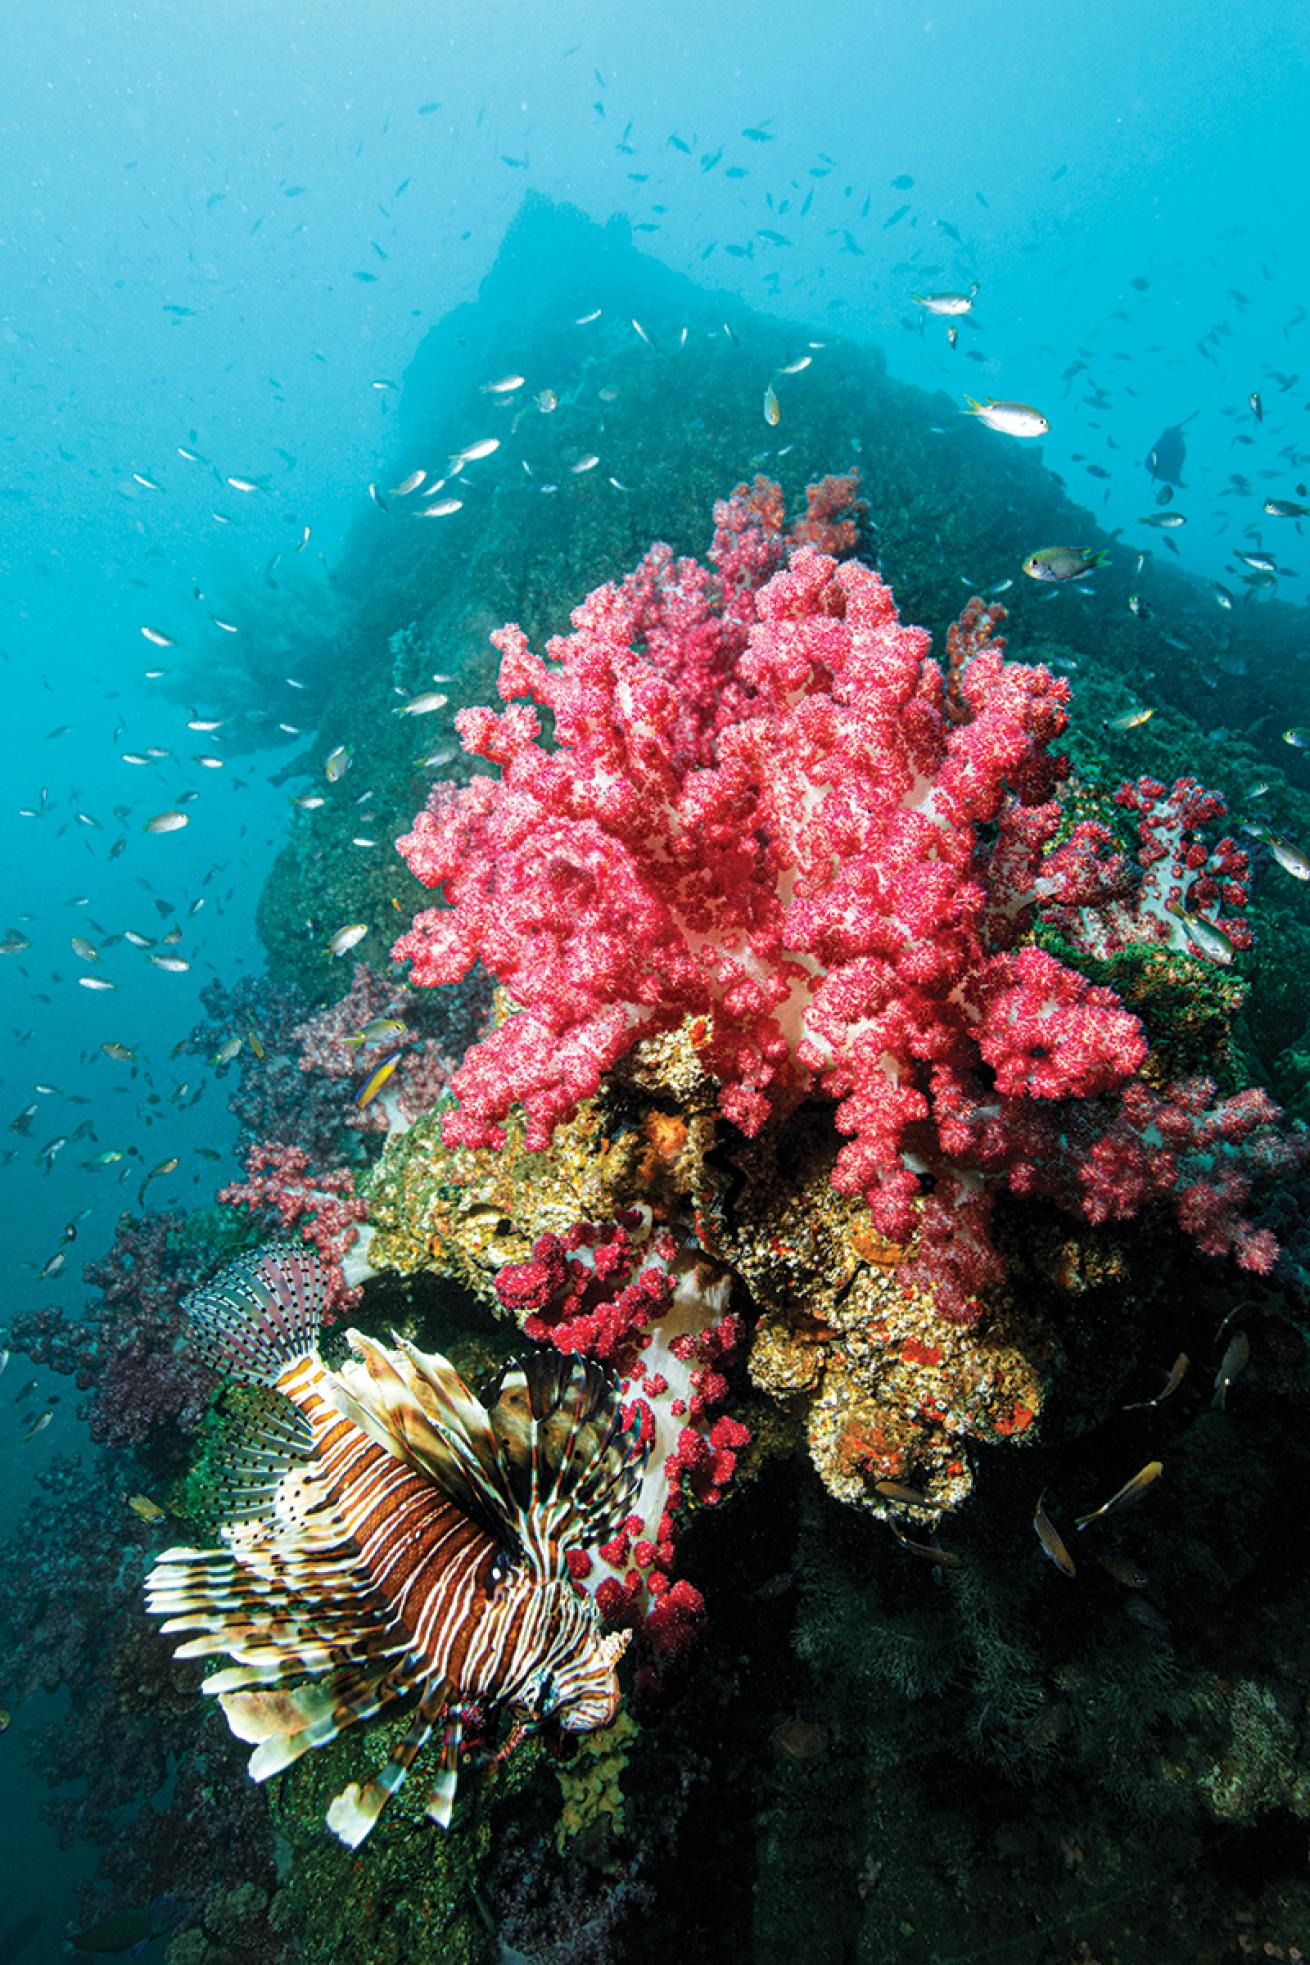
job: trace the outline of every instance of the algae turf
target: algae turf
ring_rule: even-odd
[[[549,1802],[554,1782],[542,1782],[542,1749],[527,1745],[494,1771],[464,1775],[451,1829],[443,1832],[423,1815],[428,1792],[421,1763],[387,1810],[385,1835],[375,1833],[360,1851],[347,1850],[326,1830],[323,1819],[334,1795],[350,1780],[366,1781],[381,1767],[406,1727],[402,1719],[345,1735],[331,1746],[306,1756],[274,1787],[271,1803],[275,1824],[286,1848],[288,1867],[271,1916],[274,1926],[286,1934],[296,1959],[306,1965],[485,1965],[496,1956],[490,1917],[478,1886],[497,1835],[508,1815],[520,1819],[533,1812],[533,1791],[539,1786]]]

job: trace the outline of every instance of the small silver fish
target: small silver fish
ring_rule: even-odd
[[[326,758],[324,767],[327,780],[331,785],[339,782],[350,768],[352,755],[348,747],[343,744],[333,749]]]
[[[423,507],[414,515],[419,518],[438,518],[451,515],[463,508],[463,501],[453,497],[448,497]]]
[[[173,639],[158,629],[148,626],[142,626],[140,632],[145,639],[154,645],[164,648],[171,648],[177,645]]]
[[[423,715],[437,711],[447,706],[449,702],[449,696],[436,690],[421,693],[396,710],[395,714],[412,716]]]
[[[1019,402],[988,399],[980,401],[966,394],[965,399],[969,407],[965,413],[978,417],[989,429],[1018,438],[1031,439],[1048,434],[1050,427],[1049,421],[1042,412],[1029,405]]]
[[[520,374],[512,373],[480,386],[483,393],[496,395],[513,393],[524,386],[525,378]]]
[[[770,383],[764,392],[763,409],[764,418],[769,427],[777,427],[781,421],[781,408],[774,387]]]
[[[176,810],[170,810],[157,815],[148,821],[143,829],[148,833],[155,834],[171,833],[185,828],[189,823],[188,815]]]

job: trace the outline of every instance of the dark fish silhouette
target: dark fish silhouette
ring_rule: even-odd
[[[1145,462],[1149,473],[1156,479],[1178,486],[1182,484],[1181,474],[1185,460],[1185,440],[1182,433],[1186,423],[1192,421],[1194,413],[1177,425],[1167,426],[1148,454]]]

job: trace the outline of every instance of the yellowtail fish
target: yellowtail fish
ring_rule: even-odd
[[[136,1494],[128,1497],[127,1506],[144,1522],[153,1524],[165,1519],[168,1511],[145,1494]]]
[[[297,807],[310,811],[319,809],[325,805],[325,800],[320,794],[305,794],[293,798],[291,802]]]
[[[1167,1375],[1166,1381],[1160,1392],[1153,1398],[1124,1405],[1123,1411],[1150,1409],[1157,1407],[1173,1396],[1182,1384],[1190,1365],[1188,1354],[1180,1351]]]
[[[355,1094],[354,1103],[358,1110],[365,1110],[385,1087],[396,1070],[404,1053],[401,1047],[386,1054],[373,1069]]]
[[[150,819],[142,829],[148,833],[163,834],[181,830],[189,824],[188,815],[176,810],[170,810],[157,815]]]
[[[140,632],[145,639],[154,645],[165,648],[170,648],[176,645],[175,640],[158,629],[148,626],[142,626]]]
[[[541,414],[552,414],[558,407],[559,398],[555,390],[548,388],[543,388],[534,399],[536,407]]]
[[[392,1016],[384,1016],[373,1019],[358,1031],[346,1037],[344,1041],[347,1046],[357,1046],[375,1042],[387,1037],[396,1037],[408,1034],[404,1019]]]
[[[52,1410],[47,1408],[31,1424],[23,1436],[23,1443],[29,1442],[46,1429],[53,1419],[54,1415]]]
[[[483,392],[495,395],[513,393],[524,386],[525,376],[512,373],[480,386]]]
[[[100,1050],[113,1061],[126,1062],[136,1061],[137,1054],[127,1046],[117,1042],[101,1043]]]
[[[92,1167],[106,1167],[120,1162],[124,1156],[121,1151],[114,1149],[106,1149],[86,1164]]]
[[[804,372],[813,363],[813,356],[809,354],[804,354],[782,367],[778,372],[784,376],[790,376]]]
[[[228,476],[225,481],[233,489],[241,493],[253,493],[261,489],[256,482],[242,478],[232,476]]]
[[[396,714],[413,716],[429,714],[448,706],[449,696],[437,691],[428,691],[420,694],[396,710]]]
[[[230,1036],[219,1047],[210,1059],[210,1063],[215,1066],[222,1065],[232,1061],[239,1053],[243,1045],[243,1039],[239,1036]]]
[[[368,924],[354,923],[339,928],[330,938],[326,945],[328,952],[338,957],[344,956],[359,944],[370,932]]]
[[[1310,729],[1303,727],[1291,727],[1283,733],[1283,741],[1293,748],[1302,749],[1310,748]]]
[[[217,629],[230,634],[235,634],[239,632],[238,626],[211,614],[210,618],[212,623]]]
[[[401,483],[392,488],[392,495],[398,497],[408,496],[418,489],[425,481],[427,474],[426,470],[421,468],[413,471],[403,479]]]
[[[193,755],[193,761],[202,768],[215,769],[223,768],[225,760],[213,754],[198,753]]]
[[[631,325],[638,336],[647,346],[654,347],[654,343],[650,335],[639,321],[634,318],[631,321]]]
[[[575,325],[588,325],[600,318],[603,309],[597,308],[577,318],[576,316]]]
[[[1057,546],[1037,550],[1022,563],[1022,572],[1033,580],[1046,583],[1061,583],[1079,578],[1107,561],[1109,557],[1108,549],[1075,549]]]
[[[419,519],[436,518],[452,515],[463,508],[463,501],[453,497],[446,497],[423,507],[413,515]]]
[[[1216,1377],[1212,1406],[1221,1410],[1226,1409],[1227,1391],[1249,1362],[1250,1350],[1249,1339],[1245,1331],[1238,1331],[1230,1342],[1221,1361]]]
[[[223,727],[223,719],[207,719],[193,718],[188,721],[187,728],[197,733],[211,733]]]
[[[145,475],[135,471],[130,474],[135,481],[144,488],[154,491],[162,491],[162,486]]]
[[[1127,604],[1130,612],[1140,619],[1151,619],[1154,611],[1144,597],[1135,593],[1129,596]]]
[[[303,528],[302,537],[295,550],[299,553],[303,551],[309,542],[312,535],[311,527],[307,523]]]
[[[1137,1503],[1147,1492],[1163,1472],[1163,1463],[1157,1460],[1149,1462],[1104,1504],[1087,1514],[1077,1518],[1076,1527],[1080,1532],[1093,1522]]]
[[[1264,502],[1263,510],[1269,517],[1298,519],[1310,516],[1310,507],[1290,500],[1271,498]]]
[[[773,386],[770,384],[766,386],[763,402],[763,413],[766,423],[771,427],[777,427],[781,420],[781,411],[779,401]]]
[[[1187,523],[1185,516],[1178,511],[1162,511],[1139,518],[1137,523],[1149,527],[1168,530],[1180,528]]]
[[[80,959],[88,962],[97,963],[101,958],[98,950],[86,938],[74,935],[69,941],[73,951]]]
[[[591,452],[581,457],[569,467],[572,474],[583,474],[596,468],[600,461],[599,456]]]
[[[977,417],[989,428],[1000,433],[1024,439],[1038,438],[1049,432],[1050,426],[1048,419],[1038,410],[1025,403],[990,399],[981,401],[966,395],[967,413]]]
[[[177,956],[167,955],[160,955],[151,953],[148,958],[151,963],[165,973],[184,973],[189,971],[191,965],[188,960]]]
[[[282,1395],[250,1406],[231,1445],[244,1479],[226,1547],[167,1549],[146,1580],[148,1608],[171,1634],[189,1633],[177,1655],[235,1661],[204,1680],[237,1737],[254,1745],[248,1772],[260,1782],[359,1723],[408,1712],[410,1724],[381,1774],[348,1783],[327,1809],[328,1827],[351,1849],[362,1843],[434,1734],[438,1743],[427,1815],[444,1829],[451,1822],[463,1729],[470,1707],[507,1707],[522,1730],[550,1718],[566,1734],[585,1734],[612,1723],[621,1699],[616,1668],[631,1634],[604,1631],[593,1602],[571,1580],[569,1555],[612,1536],[631,1509],[648,1457],[636,1419],[624,1420],[620,1388],[595,1362],[546,1350],[505,1371],[484,1405],[444,1357],[350,1331],[351,1358],[338,1370],[325,1365],[317,1348],[326,1281],[313,1251],[288,1243],[240,1258],[186,1302],[206,1359],[231,1377]]]
[[[5,955],[20,954],[32,946],[30,940],[20,931],[11,930],[0,942],[0,953]]]
[[[339,782],[350,768],[352,759],[351,751],[346,745],[340,745],[333,749],[326,758],[324,768],[327,781],[331,784]]]
[[[1150,720],[1155,713],[1153,706],[1123,713],[1109,720],[1106,727],[1117,731],[1124,732],[1140,727]]]
[[[1067,1577],[1072,1578],[1076,1576],[1076,1566],[1068,1547],[1044,1509],[1044,1493],[1039,1498],[1033,1518],[1033,1526],[1043,1552],[1052,1563]]]
[[[96,991],[107,991],[115,989],[117,985],[108,979],[90,975],[84,975],[77,978],[79,985],[89,990]]]

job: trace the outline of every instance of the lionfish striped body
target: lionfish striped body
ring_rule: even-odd
[[[627,1635],[608,1634],[567,1573],[569,1549],[608,1537],[628,1509],[646,1458],[634,1426],[624,1425],[615,1386],[593,1363],[546,1353],[505,1374],[490,1405],[477,1400],[445,1358],[347,1333],[355,1357],[339,1370],[328,1369],[316,1351],[323,1279],[310,1250],[276,1245],[234,1263],[188,1303],[212,1359],[247,1387],[242,1428],[222,1468],[226,1548],[166,1550],[147,1579],[148,1606],[168,1631],[193,1633],[177,1656],[227,1656],[233,1664],[206,1680],[237,1736],[255,1744],[249,1771],[259,1781],[374,1715],[412,1707],[413,1721],[386,1768],[363,1788],[352,1782],[331,1805],[327,1822],[350,1847],[360,1843],[439,1726],[441,1755],[428,1813],[444,1826],[450,1819],[465,1708],[494,1703],[510,1707],[521,1727],[551,1716],[568,1732],[606,1726],[618,1708],[617,1662]]]

